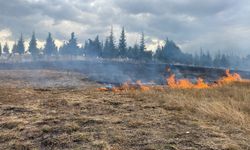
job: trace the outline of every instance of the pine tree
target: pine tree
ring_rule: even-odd
[[[119,53],[120,57],[124,58],[127,57],[127,48],[126,37],[124,28],[123,26],[122,30],[119,42],[119,51],[120,55]]]
[[[133,59],[133,48],[130,46],[129,45],[127,52],[127,57],[131,59],[132,57]]]
[[[140,52],[143,57],[143,55],[146,49],[145,42],[144,34],[143,31],[141,35],[140,48]]]
[[[111,30],[109,38],[109,44],[108,49],[109,47],[108,52],[109,50],[109,56],[110,58],[114,58],[118,55],[115,45],[115,41],[113,33],[113,27],[111,27]]]
[[[78,55],[82,52],[80,52],[80,48],[78,46],[77,42],[77,38],[75,38],[75,33],[73,32],[71,33],[71,37],[68,42],[67,44],[65,41],[63,46],[59,48],[59,53],[62,55]]]
[[[105,58],[114,58],[118,56],[119,54],[115,46],[115,42],[113,32],[113,27],[111,27],[111,29],[110,36],[107,37],[105,41],[102,53],[102,57]]]
[[[109,46],[111,49],[115,49],[115,43],[114,45],[115,42],[114,41],[113,28],[112,26],[110,33],[109,40]]]
[[[100,57],[102,52],[102,45],[99,39],[99,35],[98,37],[97,35],[94,41],[94,47],[96,51],[98,57]]]
[[[183,53],[179,47],[171,40],[169,40],[167,39],[164,46],[163,45],[162,56],[163,59],[161,60],[168,63],[181,63],[185,64],[189,63],[188,64],[192,63],[192,56],[187,54]]]
[[[106,38],[103,49],[102,53],[102,57],[105,58],[109,58],[109,54],[110,56],[109,51],[109,38]]]
[[[133,48],[133,53],[134,57],[133,58],[137,60],[141,58],[141,53],[140,46],[136,43]]]
[[[12,48],[12,54],[18,53],[17,45],[16,42],[15,42]]]
[[[102,52],[102,45],[100,41],[99,40],[99,36],[98,36],[94,39],[96,40],[93,40],[89,39],[89,40],[85,42],[85,50],[87,55],[94,57],[100,57]]]
[[[25,50],[24,43],[23,36],[21,33],[21,36],[17,44],[17,53],[21,54],[19,55],[24,54]]]
[[[39,49],[37,47],[37,40],[35,36],[35,33],[33,32],[31,40],[29,44],[29,46],[28,50],[31,54],[33,57],[38,56],[39,52]]]
[[[62,55],[67,55],[68,51],[67,53],[68,49],[67,51],[67,43],[64,41],[63,45],[59,48],[59,54]]]
[[[79,48],[77,44],[77,39],[75,38],[75,34],[73,31],[71,34],[71,40],[70,38],[68,45],[67,43],[68,54],[73,55],[78,55],[79,53]]]
[[[158,60],[163,60],[163,56],[162,58],[163,55],[163,51],[162,48],[158,42],[158,45],[155,53],[154,58]]]
[[[46,41],[44,48],[44,54],[49,56],[54,55],[58,54],[57,53],[57,48],[53,39],[51,35],[51,33],[49,33],[47,38]]]
[[[9,53],[9,48],[8,43],[5,43],[4,48],[3,46],[3,51],[5,54],[9,54],[10,52]]]

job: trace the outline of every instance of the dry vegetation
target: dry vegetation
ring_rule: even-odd
[[[179,149],[236,149],[250,149],[250,84],[246,83],[237,83],[217,88],[200,90],[196,89],[189,90],[167,89],[163,92],[155,91],[140,92],[140,91],[116,93],[108,92],[101,92],[95,89],[99,85],[78,78],[67,73],[58,73],[51,71],[38,71],[36,78],[45,79],[44,75],[49,76],[46,80],[53,77],[52,82],[60,75],[60,82],[71,80],[75,83],[79,83],[79,86],[65,84],[54,87],[39,86],[28,83],[29,76],[33,76],[31,71],[0,71],[0,149],[7,149],[105,149],[110,150],[125,149],[168,149],[172,150]],[[23,74],[26,78],[17,78],[16,74]]]

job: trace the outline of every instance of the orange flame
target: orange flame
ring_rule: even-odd
[[[136,84],[141,91],[149,91],[150,89],[150,87],[143,85],[141,81],[139,80],[135,82],[137,83]]]
[[[215,86],[223,85],[238,81],[242,81],[242,80],[240,75],[236,73],[230,74],[230,72],[228,68],[225,72],[226,76],[222,77],[213,84],[209,85],[206,83],[205,83],[203,79],[199,78],[197,79],[197,83],[195,84],[186,79],[181,79],[177,81],[174,74],[170,76],[167,80],[167,84],[170,88],[179,89],[186,89],[191,88],[200,89],[204,89],[212,87],[217,87]]]
[[[246,80],[242,80],[241,76],[239,74],[235,73],[231,74],[229,70],[228,68],[225,72],[225,76],[224,76],[219,79],[213,84],[206,84],[202,78],[198,78],[196,83],[193,83],[187,79],[182,79],[178,80],[175,78],[175,74],[170,75],[170,77],[166,79],[166,84],[167,84],[169,88],[176,89],[205,89],[219,86],[227,84],[238,81],[243,82],[250,82],[250,81]],[[98,91],[103,91],[101,92],[110,91],[117,93],[117,92],[130,91],[140,90],[143,91],[148,91],[152,90],[159,91],[164,91],[164,86],[159,85],[157,86],[151,86],[145,85],[141,82],[143,81],[138,80],[135,84],[133,84],[129,81],[126,82],[121,85],[121,86],[109,88],[99,88]]]
[[[167,84],[170,88],[179,89],[188,89],[193,88],[202,89],[210,87],[208,86],[209,85],[202,80],[204,79],[198,78],[198,79],[196,84],[194,84],[188,80],[186,79],[181,79],[177,81],[175,78],[175,76],[173,73],[167,80]]]
[[[226,75],[226,76],[221,78],[216,82],[219,84],[226,84],[231,83],[237,81],[242,81],[242,80],[240,75],[236,73],[230,74],[230,72],[228,68],[225,73]]]
[[[202,78],[198,78],[197,82],[195,86],[195,88],[200,89],[210,88],[209,87],[209,85],[207,83],[206,84]]]

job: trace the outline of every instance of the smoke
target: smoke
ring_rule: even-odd
[[[85,84],[89,83],[91,84],[95,83],[119,85],[127,81],[134,83],[139,80],[146,84],[148,83],[152,84],[153,83],[162,85],[165,84],[166,80],[171,74],[175,74],[178,79],[185,78],[190,79],[194,81],[199,77],[203,78],[207,82],[212,82],[216,80],[223,75],[225,71],[223,69],[209,68],[197,67],[181,65],[171,65],[155,63],[139,63],[126,60],[115,60],[95,59],[73,58],[72,60],[68,59],[47,60],[33,61],[25,61],[17,63],[6,62],[0,64],[0,73],[1,79],[4,82],[3,76],[6,79],[11,79],[17,82],[21,80],[24,82],[16,85],[20,87],[23,86],[48,87],[65,87],[88,86]],[[244,77],[250,77],[250,73],[246,72],[239,72]],[[166,67],[170,67],[170,72],[166,71]]]

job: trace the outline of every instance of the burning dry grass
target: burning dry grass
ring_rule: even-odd
[[[146,93],[139,90],[128,90],[116,93],[112,92],[104,92],[95,90],[97,85],[86,88],[79,87],[71,88],[34,88],[30,87],[24,88],[0,87],[0,145],[1,149],[108,149],[213,149],[250,149],[250,130],[249,126],[250,122],[250,84],[242,82],[235,82],[233,83],[206,89],[177,89],[165,88],[161,90],[146,90]],[[140,88],[140,82],[138,82],[135,87]]]
[[[196,84],[193,83],[187,79],[182,79],[178,80],[176,79],[174,74],[170,75],[170,77],[166,80],[167,84],[170,88],[177,89],[205,89],[212,88],[220,86],[222,86],[233,83],[234,82],[250,82],[246,80],[243,80],[239,74],[235,73],[231,74],[229,70],[226,70],[225,72],[225,76],[222,77],[213,83],[205,83],[203,79],[199,78],[197,80]]]
[[[206,83],[202,78],[198,78],[196,83],[192,83],[190,80],[186,79],[177,79],[175,78],[175,74],[171,74],[166,80],[166,86],[154,85],[155,86],[150,85],[146,85],[144,84],[139,80],[134,83],[134,84],[129,81],[124,83],[120,86],[116,87],[118,86],[104,87],[98,88],[98,91],[103,91],[101,92],[110,91],[117,93],[120,92],[134,91],[139,90],[143,92],[152,90],[156,90],[161,91],[163,92],[166,87],[173,89],[205,89],[212,88],[220,86],[222,86],[236,82],[250,82],[249,80],[243,80],[239,74],[235,73],[231,74],[229,70],[226,70],[225,72],[225,76],[222,77],[213,83]]]

